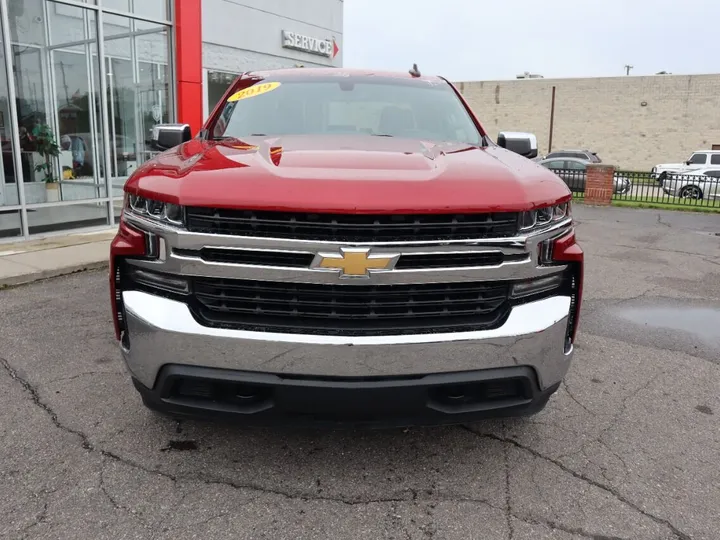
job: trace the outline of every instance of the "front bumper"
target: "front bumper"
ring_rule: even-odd
[[[568,370],[573,352],[564,348],[571,301],[569,296],[554,296],[514,307],[503,326],[492,330],[438,334],[359,337],[320,335],[281,334],[204,327],[198,323],[186,305],[181,302],[138,291],[124,291],[123,298],[127,329],[122,350],[129,371],[148,403],[155,403],[155,408],[177,407],[164,396],[164,369],[173,366],[183,369],[202,368],[275,377],[280,381],[301,378],[323,380],[335,378],[347,383],[371,379],[382,381],[410,381],[424,376],[445,374],[479,380],[486,376],[481,371],[503,368],[530,369],[533,391],[511,407],[529,407],[548,392],[552,393]],[[192,405],[185,403],[181,408],[186,412]],[[476,413],[486,415],[487,411],[481,407]],[[493,405],[489,410],[499,413]],[[481,373],[478,378],[471,373]]]
[[[541,411],[560,384],[542,390],[538,387],[535,371],[525,366],[447,374],[437,374],[414,377],[349,379],[342,378],[284,377],[273,374],[170,365],[162,369],[154,389],[149,389],[136,380],[132,380],[148,408],[178,417],[195,417],[219,419],[241,419],[246,423],[254,425],[291,424],[295,426],[316,425],[386,427],[467,423],[486,417],[525,416]]]

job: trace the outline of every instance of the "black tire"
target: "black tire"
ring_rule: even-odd
[[[664,182],[667,178],[667,172],[662,172],[657,178],[657,180],[660,186],[663,186]]]
[[[623,195],[630,193],[632,189],[632,184],[628,179],[628,183],[623,187],[619,188],[616,194]]]
[[[703,194],[701,189],[698,186],[690,185],[682,188],[680,192],[680,197],[682,198],[699,200],[703,199]]]

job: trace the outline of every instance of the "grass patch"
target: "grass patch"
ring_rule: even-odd
[[[651,200],[645,201],[619,200],[613,199],[611,203],[612,206],[620,207],[643,208],[666,210],[675,210],[691,212],[708,213],[720,213],[720,205],[711,206],[696,204],[688,204],[663,202],[669,199],[659,199],[656,201]]]
[[[632,208],[641,208],[680,211],[707,213],[720,213],[720,201],[714,202],[716,204],[710,206],[703,200],[700,204],[686,203],[673,203],[671,197],[649,197],[639,201],[624,198],[624,196],[613,196],[610,206]],[[584,205],[584,193],[572,193],[573,201]]]

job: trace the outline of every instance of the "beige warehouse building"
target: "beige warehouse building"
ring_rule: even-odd
[[[456,83],[491,136],[496,137],[499,131],[529,131],[537,134],[541,154],[547,153],[550,139],[553,88],[555,88],[555,102],[551,149],[586,148],[597,152],[603,161],[630,170],[648,170],[658,163],[677,162],[688,158],[694,150],[720,148],[720,75],[657,75],[603,78],[545,79],[463,82]]]

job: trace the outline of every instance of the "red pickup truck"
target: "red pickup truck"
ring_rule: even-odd
[[[146,407],[171,415],[234,418],[251,424],[346,423],[369,425],[406,425],[471,422],[484,417],[530,415],[542,410],[569,368],[578,324],[583,275],[583,253],[575,240],[569,189],[555,174],[528,159],[537,155],[537,141],[531,134],[503,133],[493,143],[457,89],[441,77],[350,70],[301,68],[241,74],[193,139],[188,125],[159,125],[153,132],[153,145],[163,152],[137,169],[125,186],[124,210],[110,256],[110,290],[116,333],[130,376]]]

